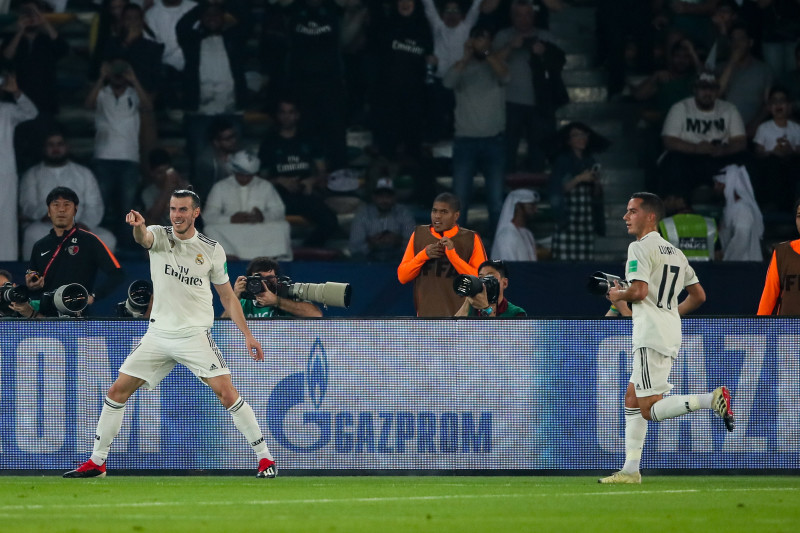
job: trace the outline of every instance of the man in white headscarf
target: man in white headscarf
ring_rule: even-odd
[[[722,247],[724,261],[763,261],[763,254],[761,248],[761,240],[763,236],[764,226],[762,214],[755,199],[749,175],[744,167],[740,165],[728,165],[718,174],[714,177],[716,190],[724,192],[725,202],[719,234]]]
[[[513,261],[537,261],[537,256],[535,239],[532,233],[526,226],[529,219],[535,214],[539,200],[539,194],[535,191],[527,189],[517,189],[510,192],[506,198],[502,208],[491,252],[491,258],[496,260]]]

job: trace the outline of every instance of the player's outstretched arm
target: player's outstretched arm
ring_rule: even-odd
[[[147,229],[144,217],[138,212],[132,209],[126,216],[126,222],[133,227],[133,234],[135,241],[148,250],[152,247],[154,240],[153,234]]]
[[[213,285],[219,295],[226,314],[231,318],[245,337],[248,353],[254,360],[259,361],[264,360],[264,354],[261,346],[258,340],[254,338],[248,326],[238,299],[229,282],[217,285]]]

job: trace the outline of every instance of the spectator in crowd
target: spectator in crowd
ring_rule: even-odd
[[[347,163],[346,128],[346,94],[343,81],[341,19],[341,9],[334,0],[277,0],[285,8],[284,15],[288,34],[287,39],[288,45],[286,78],[290,93],[296,98],[299,106],[304,112],[309,130],[317,132],[324,143],[322,150],[330,169],[342,168]]]
[[[43,134],[51,125],[59,110],[59,96],[56,81],[57,63],[70,52],[68,43],[46,19],[35,1],[26,1],[20,4],[16,34],[3,40],[2,49],[4,61],[15,73],[20,90],[30,98],[36,106],[39,112],[35,119],[21,124],[15,132],[15,143],[19,169],[23,170],[34,164],[39,156],[38,147]]]
[[[69,45],[48,20],[42,15],[37,1],[27,0],[20,4],[16,33],[9,39],[5,39],[2,47],[3,57],[15,72],[20,89],[33,101],[43,116],[54,117],[58,112],[58,92],[56,84],[56,70],[58,61],[69,53]]]
[[[718,3],[711,17],[712,27],[712,37],[710,40],[711,44],[705,62],[705,68],[716,71],[718,66],[726,64],[730,60],[731,52],[731,29],[739,22],[739,5],[733,0],[724,0]]]
[[[15,261],[19,258],[17,209],[18,193],[18,178],[16,160],[13,147],[14,131],[18,124],[24,121],[34,119],[37,115],[37,109],[31,100],[20,91],[13,72],[5,75],[0,85],[0,188],[3,192],[0,196],[0,227],[4,228],[0,233],[0,261]]]
[[[504,318],[513,317],[527,316],[526,310],[513,304],[505,298],[505,292],[509,283],[506,266],[502,260],[487,260],[478,267],[478,277],[482,279],[489,277],[495,278],[499,284],[498,296],[496,302],[490,302],[487,293],[487,289],[484,284],[482,292],[473,297],[466,297],[463,304],[453,316],[484,317],[500,317]]]
[[[402,285],[414,281],[414,304],[418,317],[438,317],[453,316],[464,301],[453,289],[454,278],[459,274],[477,275],[479,266],[487,260],[485,249],[482,240],[476,232],[460,227],[457,223],[461,209],[458,198],[450,193],[441,193],[434,200],[431,212],[431,224],[426,226],[417,226],[409,239],[403,258],[398,268],[398,278]]]
[[[794,54],[795,60],[795,69],[788,72],[784,75],[782,85],[788,90],[790,101],[793,105],[794,118],[800,121],[800,41],[798,41]]]
[[[216,3],[200,4],[182,17],[176,26],[177,35],[185,60],[184,77],[185,121],[187,144],[186,149],[193,170],[197,165],[197,156],[208,134],[209,127],[216,117],[222,117],[232,121],[241,129],[242,113],[247,101],[247,88],[244,75],[246,44],[250,28],[247,7],[242,0],[227,0],[224,4]]]
[[[448,70],[443,80],[443,85],[454,91],[456,99],[455,118],[455,134],[452,159],[453,169],[453,188],[462,208],[461,223],[467,223],[467,213],[472,195],[473,181],[478,172],[483,173],[491,228],[496,227],[502,206],[503,189],[506,170],[506,149],[503,132],[506,128],[506,117],[504,112],[506,93],[506,86],[509,81],[509,69],[501,53],[491,51],[491,33],[487,27],[475,26],[470,33],[470,38],[465,42],[463,57]]]
[[[718,233],[716,221],[711,217],[707,217],[694,212],[684,197],[670,196],[664,199],[665,211],[669,215],[659,222],[658,227],[661,236],[671,244],[682,251],[689,262],[702,261],[712,261],[715,257]]]
[[[344,84],[347,90],[346,98],[347,102],[346,109],[347,124],[354,125],[364,125],[368,123],[367,110],[367,95],[372,81],[371,77],[374,66],[370,44],[370,14],[366,0],[342,0],[343,13],[341,23],[343,69],[344,73]]]
[[[182,84],[182,75],[185,65],[184,53],[178,42],[176,28],[179,20],[198,4],[192,0],[154,0],[153,4],[145,13],[145,24],[152,31],[155,41],[164,47],[161,62],[164,68],[165,96],[164,102],[169,108],[177,109],[180,105],[179,91]]]
[[[374,106],[376,121],[375,135],[377,145],[382,155],[393,158],[402,153],[416,159],[420,154],[423,116],[425,108],[425,87],[426,67],[434,63],[433,50],[433,39],[422,9],[418,7],[417,0],[395,0],[395,7],[390,10],[390,14],[378,21],[380,38],[378,42],[379,70],[377,77]]]
[[[756,196],[762,206],[772,209],[787,210],[792,206],[786,202],[797,191],[800,174],[800,125],[792,120],[792,104],[787,90],[780,87],[774,87],[770,92],[768,105],[772,118],[759,126],[754,137],[755,152],[758,159],[758,168],[754,185]]]
[[[230,159],[233,154],[239,151],[239,134],[235,123],[223,117],[216,117],[208,128],[208,137],[209,141],[201,151],[198,158],[191,181],[194,186],[194,191],[202,198],[207,198],[208,194],[215,183],[230,176],[232,172],[230,165]]]
[[[95,125],[96,133],[92,165],[106,206],[106,216],[102,224],[114,232],[120,244],[133,245],[131,234],[123,220],[113,213],[128,212],[134,205],[141,180],[139,162],[140,110],[151,110],[152,106],[148,96],[129,64],[121,59],[102,64],[99,78],[86,98],[85,107],[95,111]]]
[[[259,154],[264,166],[268,178],[277,190],[286,208],[286,214],[302,216],[313,224],[314,228],[305,240],[304,245],[314,247],[321,246],[339,230],[337,215],[325,203],[319,191],[324,182],[327,171],[324,156],[314,140],[305,133],[309,128],[300,129],[301,117],[297,103],[290,99],[283,98],[278,102],[276,113],[277,131],[265,138],[260,147]]]
[[[409,234],[414,230],[415,222],[411,212],[405,207],[398,204],[392,178],[385,177],[378,180],[372,195],[372,202],[361,206],[356,212],[352,222],[349,243],[350,251],[354,259],[367,259],[373,261],[397,261],[402,257],[404,236]]]
[[[725,204],[720,225],[719,234],[724,261],[762,261],[761,239],[763,238],[764,226],[763,217],[755,198],[749,176],[744,166],[736,165],[729,165],[714,177],[716,190],[724,194]]]
[[[500,0],[473,0],[466,15],[462,12],[461,3],[456,0],[450,0],[443,3],[442,10],[438,11],[434,0],[422,0],[424,11],[432,32],[435,63],[428,65],[428,69],[435,71],[434,79],[426,78],[426,83],[431,85],[434,103],[430,123],[435,130],[434,135],[437,139],[452,134],[455,99],[452,91],[443,87],[441,81],[445,73],[462,57],[464,44],[469,37],[469,33],[482,11],[489,12],[496,8]]]
[[[228,252],[228,258],[251,259],[261,253],[265,253],[282,260],[292,260],[292,254],[289,223],[285,220],[285,207],[279,195],[269,182],[257,177],[260,167],[260,160],[254,155],[245,151],[239,151],[231,158],[232,176],[215,184],[210,192],[204,208],[205,232],[210,238],[219,241]]]
[[[190,187],[188,182],[173,166],[171,157],[166,150],[158,148],[150,151],[148,158],[148,164],[151,183],[141,191],[140,198],[144,217],[149,226],[155,224],[167,226],[171,225],[169,214],[169,204],[172,193],[176,190],[186,190]]]
[[[712,187],[712,177],[722,168],[730,164],[740,162],[747,145],[746,135],[743,121],[735,106],[718,98],[720,85],[712,72],[704,71],[698,77],[694,85],[694,95],[673,105],[667,115],[662,131],[662,138],[666,153],[662,156],[659,166],[661,181],[659,188],[663,195],[674,194],[691,198],[692,192],[699,187]]]
[[[144,158],[157,142],[158,134],[154,110],[155,102],[162,85],[163,69],[161,63],[161,58],[163,54],[163,45],[155,42],[153,32],[144,24],[144,12],[139,5],[132,3],[125,6],[122,13],[122,26],[119,35],[112,36],[106,46],[104,56],[106,60],[121,59],[129,63],[136,77],[147,94],[152,105],[150,109],[140,109],[140,152]]]
[[[130,4],[129,0],[102,0],[98,11],[91,21],[88,44],[90,59],[89,76],[93,81],[99,74],[101,64],[107,59],[106,48],[115,37],[121,37],[124,31],[123,26],[123,11]],[[160,66],[160,55],[155,66]]]
[[[692,95],[692,88],[698,72],[694,59],[696,58],[692,43],[687,39],[683,39],[671,45],[666,68],[659,70],[646,78],[634,88],[632,95],[636,100],[648,103],[643,117],[647,122],[660,130],[664,119],[673,104]]]
[[[246,276],[239,276],[234,283],[233,291],[239,299],[246,319],[261,318],[286,317],[322,317],[322,313],[316,305],[308,301],[296,301],[292,299],[282,298],[276,294],[277,280],[280,275],[279,263],[271,257],[255,257],[248,265],[246,271]],[[255,295],[247,291],[247,279],[251,276],[261,276],[263,291]],[[229,318],[229,313],[227,309],[220,317]]]
[[[550,179],[550,200],[556,223],[552,246],[553,257],[557,260],[593,260],[595,234],[604,234],[603,193],[599,165],[595,159],[594,154],[607,148],[608,142],[586,125],[578,122],[573,122],[563,127],[558,133],[560,152],[554,163]]]
[[[78,211],[79,198],[73,190],[66,187],[56,187],[47,195],[46,203],[52,224],[52,228],[49,234],[36,242],[31,253],[29,268],[25,278],[28,290],[33,291],[32,298],[43,292],[53,291],[64,285],[76,282],[86,288],[89,293],[88,305],[92,305],[95,300],[105,297],[124,281],[124,273],[117,259],[104,243],[95,235],[79,227],[74,221]],[[102,271],[105,276],[101,285],[95,290],[97,271]]]
[[[20,215],[24,225],[23,232],[23,257],[29,257],[35,243],[48,234],[52,226],[46,198],[53,189],[60,186],[73,190],[83,201],[80,217],[76,217],[76,222],[81,228],[93,233],[99,238],[112,250],[116,247],[116,239],[111,232],[99,226],[104,214],[104,204],[98,184],[91,170],[70,160],[68,146],[62,132],[58,130],[53,130],[45,136],[42,151],[42,161],[26,171],[21,180],[19,193]]]
[[[762,0],[758,2],[751,2],[761,10],[762,18],[760,22],[761,33],[761,47],[764,60],[770,67],[774,75],[779,79],[794,68],[794,58],[795,50],[800,34],[800,3],[795,0]]]
[[[539,194],[535,191],[528,189],[517,189],[510,192],[504,202],[494,239],[490,257],[498,260],[511,261],[537,261],[537,251],[536,242],[533,234],[527,226],[537,211],[537,205],[539,201]]]
[[[720,0],[678,0],[670,2],[661,2],[667,13],[671,26],[681,31],[694,42],[707,51],[711,45],[710,39],[712,35],[712,17]]]
[[[742,24],[733,27],[731,31],[731,58],[722,71],[719,79],[720,85],[720,92],[727,101],[736,106],[749,133],[748,137],[752,137],[758,125],[765,117],[764,106],[770,89],[773,83],[773,76],[770,68],[767,64],[753,56],[754,41],[746,25]]]
[[[553,36],[548,32],[536,29],[534,24],[535,18],[533,6],[524,0],[515,0],[511,7],[511,27],[501,30],[495,37],[493,47],[503,61],[508,65],[510,76],[506,92],[506,120],[507,172],[523,170],[534,172],[545,171],[546,161],[545,152],[542,145],[555,131],[555,110],[569,100],[561,76],[561,72],[566,62],[566,57],[563,51],[553,43]],[[524,136],[527,142],[527,164],[518,165],[517,156],[520,141]]]
[[[766,315],[795,316],[800,315],[800,273],[800,239],[779,243],[772,254],[767,273],[764,287],[758,308],[757,315]],[[794,203],[793,215],[798,233],[800,233],[800,197]]]

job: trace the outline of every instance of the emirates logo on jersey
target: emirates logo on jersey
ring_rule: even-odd
[[[67,247],[67,250],[70,255],[74,256],[78,253],[79,249],[79,246],[75,245]]]
[[[197,254],[197,255],[195,259],[196,264],[200,265],[204,264],[204,258],[202,254]]]

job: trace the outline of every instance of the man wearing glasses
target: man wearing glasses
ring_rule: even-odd
[[[509,283],[506,266],[502,260],[489,260],[480,265],[478,271],[478,277],[482,279],[492,276],[499,281],[499,291],[497,301],[493,303],[488,301],[487,290],[485,284],[482,292],[472,297],[466,297],[461,307],[454,316],[503,317],[512,317],[527,316],[526,310],[509,302],[505,297],[505,291]]]
[[[296,301],[280,297],[275,293],[277,277],[279,273],[279,266],[276,261],[268,257],[257,257],[248,264],[245,276],[239,276],[234,285],[233,291],[240,300],[245,318],[300,317],[321,317],[322,313],[316,305],[307,301]],[[246,291],[246,276],[254,276],[258,275],[263,279],[262,284],[265,290],[258,294],[252,294]],[[226,318],[230,315],[226,310],[221,317]]]

